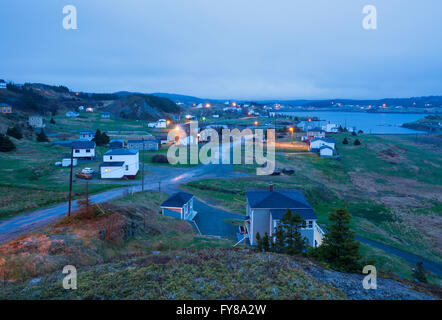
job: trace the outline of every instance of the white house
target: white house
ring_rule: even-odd
[[[310,141],[310,145],[309,147],[311,152],[319,152],[321,147],[324,146],[328,146],[334,150],[335,148],[335,141],[334,139],[318,138],[317,138]]]
[[[77,117],[79,116],[79,113],[75,111],[70,111],[66,112],[66,117],[72,117],[70,118]]]
[[[33,127],[34,128],[44,128],[45,126],[45,124],[43,122],[43,117],[41,116],[29,116],[28,122],[29,126]]]
[[[148,127],[151,128],[167,128],[167,121],[164,119],[160,119],[156,122],[154,122],[148,123]]]
[[[66,159],[62,159],[62,167],[70,167],[71,165],[71,159],[69,158],[64,158]],[[72,166],[77,166],[77,160],[78,159],[74,158],[72,160]]]
[[[80,140],[91,141],[94,139],[95,135],[95,133],[91,131],[80,131]]]
[[[79,106],[78,109],[79,111],[83,111],[85,109],[84,106]]]
[[[320,128],[315,128],[307,131],[307,136],[309,139],[320,138],[325,138],[325,131],[324,131]]]
[[[334,149],[327,145],[325,145],[319,148],[319,152],[321,157],[332,157],[334,154]]]
[[[338,126],[336,125],[338,124],[327,123],[329,124],[327,124],[323,126],[323,130],[327,133],[337,133],[339,130]]]
[[[112,115],[108,112],[104,112],[101,114],[101,118],[105,119],[109,119],[111,116]]]
[[[184,192],[178,192],[173,195],[160,205],[163,215],[173,217],[178,219],[192,221],[197,213],[193,208],[194,196],[191,194]]]
[[[139,154],[138,150],[122,149],[114,149],[106,152],[103,156],[103,162],[100,166],[101,178],[109,178],[120,179],[124,177],[131,179],[135,179],[137,174],[139,170]]]
[[[308,246],[317,247],[323,243],[324,232],[317,224],[317,216],[302,194],[298,191],[293,189],[285,190],[274,190],[271,184],[269,190],[250,191],[246,192],[247,204],[246,231],[246,236],[249,240],[251,245],[257,245],[256,235],[258,232],[262,238],[266,233],[272,238],[280,221],[288,208],[295,214],[299,214],[305,221],[304,226],[300,229],[301,235],[307,240]]]
[[[81,141],[76,141],[72,142],[71,146],[73,149],[73,157],[76,158],[87,159],[91,160],[91,159],[95,158],[95,150],[96,146],[95,142],[91,141],[79,140]]]

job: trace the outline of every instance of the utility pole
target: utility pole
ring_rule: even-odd
[[[68,216],[70,216],[71,212],[71,204],[72,192],[72,188],[73,170],[73,145],[71,148],[70,165],[70,176],[69,193],[69,201]]]
[[[158,184],[158,192],[161,192],[161,181],[159,181]]]
[[[86,200],[85,198],[86,204],[86,216],[89,217],[89,201],[88,186],[88,181],[86,181]]]
[[[142,191],[144,191],[144,152],[145,148],[144,137],[142,139]]]

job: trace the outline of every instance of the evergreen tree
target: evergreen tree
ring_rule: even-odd
[[[344,144],[348,144],[349,143],[347,138],[345,137],[342,143]]]
[[[275,251],[282,253],[286,253],[291,255],[300,254],[304,251],[307,245],[305,238],[300,234],[300,229],[304,221],[299,214],[293,214],[291,210],[287,209],[275,231],[275,238],[274,245]]]
[[[275,239],[272,243],[273,251],[280,253],[282,253],[284,252],[286,247],[285,244],[284,239],[285,241],[285,234],[283,229],[281,225],[279,224],[276,229],[275,234],[274,232]]]
[[[357,139],[354,141],[354,145],[356,145],[354,146],[361,145],[361,141],[360,143],[359,139]]]
[[[260,232],[256,233],[256,238],[258,250],[261,252],[263,251],[263,242],[261,237],[259,233]]]
[[[55,121],[52,117],[51,117],[50,123],[53,124],[57,123]]]
[[[7,152],[15,150],[16,148],[15,144],[11,141],[9,137],[3,134],[0,134],[0,152]]]
[[[359,252],[360,243],[355,240],[354,233],[350,229],[351,216],[346,209],[340,209],[330,212],[329,219],[332,224],[325,236],[322,246],[319,247],[321,258],[328,262],[335,269],[347,272],[361,272],[361,266],[359,262],[362,256]]]
[[[264,251],[266,252],[270,251],[270,238],[267,232],[266,232],[263,238],[262,239],[262,246]]]
[[[44,130],[42,128],[39,133],[38,133],[36,137],[38,137],[35,139],[39,142],[49,142],[49,140],[46,135]]]
[[[108,144],[110,140],[106,133],[101,133],[101,131],[102,130],[98,129],[97,130],[94,137],[93,141],[95,142],[97,146],[107,145]]]
[[[423,262],[419,262],[416,264],[416,268],[413,269],[413,277],[419,281],[420,282],[426,283],[427,281],[425,269],[423,267]]]
[[[23,137],[23,135],[19,127],[17,126],[15,126],[11,128],[8,128],[6,134],[9,136],[13,137],[17,139],[22,139]]]

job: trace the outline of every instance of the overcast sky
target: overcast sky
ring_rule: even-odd
[[[164,92],[186,94],[209,98],[263,99],[272,98],[286,99],[297,98],[368,98],[401,97],[442,94],[442,1],[437,0],[182,0],[0,0],[0,78],[18,82],[37,82],[66,85],[72,90],[92,92],[111,92],[123,90],[145,92]],[[362,28],[362,8],[368,4],[376,5],[378,15],[378,29],[367,31]],[[62,25],[64,5],[76,5],[78,18],[78,30],[65,30]]]

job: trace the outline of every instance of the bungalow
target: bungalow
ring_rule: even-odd
[[[166,128],[167,126],[167,121],[164,119],[160,119],[156,122],[154,122],[148,123],[148,127],[151,128]]]
[[[91,131],[80,131],[80,140],[92,141],[94,139],[95,135],[95,133]]]
[[[11,113],[12,113],[12,107],[10,105],[6,104],[0,104],[0,113],[4,114]]]
[[[324,131],[320,128],[315,128],[313,129],[312,129],[307,132],[307,137],[308,135],[309,139],[320,138],[325,138],[325,131]]]
[[[144,150],[149,151],[155,151],[159,149],[159,144],[157,140],[155,139],[148,139],[144,140],[128,140],[127,145],[128,145],[128,149],[139,150],[143,150],[143,143],[144,145]]]
[[[91,160],[96,157],[95,156],[95,150],[96,146],[95,142],[91,141],[87,141],[79,140],[81,141],[76,141],[72,142],[71,146],[73,149],[73,157],[76,158],[87,159]]]
[[[338,126],[336,125],[338,124],[327,123],[329,124],[327,124],[323,126],[323,130],[327,133],[337,133],[339,130]]]
[[[123,149],[125,144],[124,140],[120,139],[113,139],[109,141],[110,149]]]
[[[101,114],[101,118],[106,119],[110,118],[111,116],[112,115],[108,112],[104,112]]]
[[[80,111],[84,111],[85,107],[83,106],[79,106],[78,109]]]
[[[103,162],[100,166],[101,178],[114,178],[118,179],[121,178],[126,177],[134,180],[139,170],[139,154],[138,150],[120,149],[114,149],[106,152],[103,156]]]
[[[334,149],[327,145],[323,145],[323,146],[319,148],[319,153],[321,157],[332,157],[334,154]]]
[[[311,152],[319,152],[321,147],[326,145],[333,149],[334,151],[335,147],[335,140],[333,139],[321,138],[317,138],[310,141],[310,145],[309,147]]]
[[[0,81],[0,89],[6,89],[7,88],[7,84],[2,78]]]
[[[293,189],[274,191],[271,184],[269,190],[250,191],[246,192],[247,203],[246,232],[251,245],[257,245],[256,234],[259,233],[262,237],[266,233],[273,238],[277,227],[284,214],[289,208],[293,213],[301,215],[305,222],[304,227],[300,229],[301,234],[307,241],[308,245],[315,247],[321,246],[324,235],[324,231],[316,224],[317,216],[302,194],[298,191]]]
[[[184,192],[178,192],[173,195],[161,204],[162,215],[168,216],[183,220],[192,221],[198,212],[193,210],[193,206],[194,196],[191,194]]]
[[[29,116],[28,121],[28,125],[34,128],[44,128],[45,126],[43,122],[43,117],[41,116]]]

